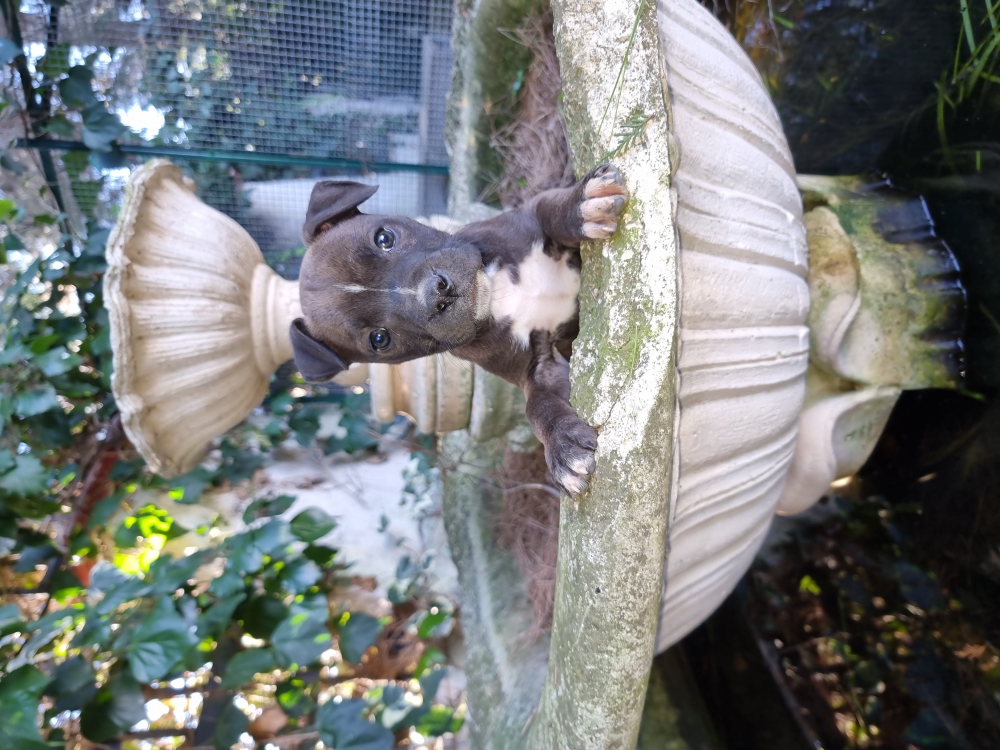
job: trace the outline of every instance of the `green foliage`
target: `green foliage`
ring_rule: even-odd
[[[0,39],[0,62],[6,64],[12,62],[14,58],[24,53],[23,50],[11,40],[4,37]]]
[[[39,700],[50,679],[34,666],[25,665],[7,674],[0,684],[0,703],[4,708],[0,715],[0,745],[6,748],[22,747],[26,750],[46,747],[39,731],[36,719]]]
[[[347,581],[337,550],[314,543],[336,527],[335,519],[318,509],[305,509],[289,522],[277,517],[292,508],[294,496],[267,497],[250,503],[243,516],[248,528],[228,536],[216,521],[192,529],[179,522],[175,505],[149,499],[166,494],[178,505],[196,504],[205,492],[247,482],[264,463],[264,453],[289,438],[333,453],[362,454],[378,447],[381,429],[368,415],[367,396],[352,394],[315,395],[296,377],[268,397],[264,419],[242,424],[218,441],[218,460],[169,481],[150,473],[122,434],[111,389],[112,359],[108,315],[103,305],[102,286],[109,226],[98,199],[104,180],[77,181],[88,167],[122,166],[117,141],[127,135],[106,94],[94,93],[94,58],[71,68],[68,45],[52,46],[36,67],[35,89],[50,96],[51,112],[37,119],[39,131],[63,138],[79,137],[94,151],[65,153],[63,163],[87,226],[73,228],[56,208],[32,216],[10,197],[0,196],[0,257],[10,280],[0,301],[0,566],[4,588],[0,609],[0,748],[33,750],[64,745],[77,736],[116,747],[137,723],[147,720],[145,694],[183,676],[207,701],[222,699],[214,711],[203,713],[207,742],[228,749],[250,725],[242,695],[279,706],[290,718],[289,733],[319,727],[347,747],[391,747],[394,731],[404,732],[430,710],[432,695],[426,693],[422,711],[391,730],[376,722],[383,711],[380,685],[346,714],[326,707],[337,680],[317,677],[326,664],[349,676],[384,628],[384,621],[361,612],[344,612],[335,595]],[[175,107],[161,136],[168,140],[179,116],[197,124],[192,108],[204,104],[182,84],[173,94]],[[196,176],[204,190],[216,179],[233,190],[227,165],[214,165]],[[321,415],[337,408],[340,422],[333,435],[318,440]],[[162,551],[182,536],[195,542],[179,557]],[[2,152],[0,166],[20,176],[27,169]],[[21,51],[0,41],[0,58]],[[426,657],[414,678],[428,672]],[[39,236],[56,249],[42,251]],[[425,616],[418,607],[413,626]],[[298,113],[282,115],[292,124]]]
[[[938,133],[945,159],[951,168],[955,170],[955,155],[949,142],[948,129],[949,113],[956,113],[963,104],[977,98],[983,100],[990,95],[990,87],[1000,84],[1000,20],[1000,5],[986,1],[984,12],[974,17],[967,0],[959,0],[959,11],[962,21],[952,70],[943,72],[941,80],[937,84],[936,108]]]
[[[216,750],[229,750],[239,739],[241,734],[245,732],[249,725],[249,717],[230,700],[225,704],[213,734],[213,745]]]
[[[322,509],[313,507],[303,511],[294,518],[290,525],[291,532],[295,537],[304,542],[313,542],[324,536],[336,527],[336,521]]]
[[[162,596],[155,607],[145,618],[131,636],[126,651],[128,661],[132,674],[139,682],[148,683],[164,678],[180,663],[196,643],[196,638],[182,617],[177,612],[173,602],[168,596]]]
[[[234,688],[252,682],[256,674],[270,671],[278,667],[277,659],[273,651],[269,649],[250,649],[237,653],[229,663],[226,673],[222,679],[222,685],[227,688]]]
[[[123,671],[118,671],[111,676],[98,691],[96,696],[83,708],[80,719],[80,726],[82,735],[93,742],[104,742],[113,738],[146,718],[145,704],[141,687],[129,674]]]
[[[278,624],[271,636],[274,652],[280,666],[294,671],[298,668],[312,665],[331,646],[332,638],[326,623],[327,612],[301,608],[293,608],[292,613]]]
[[[329,701],[318,709],[316,719],[320,737],[326,746],[340,750],[390,750],[394,743],[393,735],[389,730],[380,724],[368,721],[363,716],[365,706],[364,702],[356,700],[346,700],[339,702]]]
[[[345,613],[340,619],[338,625],[338,639],[341,652],[346,660],[352,663],[359,663],[367,650],[373,645],[383,630],[384,625],[380,620],[365,613]]]

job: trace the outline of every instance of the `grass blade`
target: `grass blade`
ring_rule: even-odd
[[[616,120],[618,107],[624,87],[625,79],[625,74],[631,50],[633,46],[639,22],[647,0],[641,0],[637,10],[630,36],[622,63],[608,102],[606,106],[599,126],[596,132],[600,133],[612,101],[615,100],[615,108],[612,117],[612,123]]]
[[[970,54],[975,54],[976,49],[975,38],[968,4],[968,0],[960,0],[960,6],[963,22],[963,26],[969,49]]]

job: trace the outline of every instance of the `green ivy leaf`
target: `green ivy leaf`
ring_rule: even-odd
[[[320,426],[320,418],[324,409],[315,405],[307,405],[293,411],[288,419],[288,427],[295,433],[297,442],[302,446],[310,446]]]
[[[87,526],[88,531],[105,525],[114,513],[122,507],[122,501],[126,493],[122,489],[99,501],[95,506]]]
[[[430,645],[424,652],[424,654],[417,663],[417,668],[413,670],[413,676],[418,678],[422,675],[426,674],[429,670],[433,669],[435,664],[444,664],[447,660],[441,650]]]
[[[65,568],[59,568],[55,573],[52,580],[52,586],[51,591],[53,598],[61,603],[65,603],[68,598],[78,596],[83,590],[82,583],[74,573]]]
[[[346,429],[346,434],[341,440],[334,437],[329,438],[323,451],[328,455],[337,451],[342,450],[350,454],[366,450],[370,450],[378,446],[379,435],[372,427],[366,414],[362,411],[352,411],[345,412],[338,425]]]
[[[379,718],[382,724],[392,731],[396,732],[406,726],[414,724],[423,713],[424,706],[415,707],[405,699],[406,691],[399,686],[390,684],[382,688],[381,700],[385,704]]]
[[[58,554],[54,547],[47,541],[41,544],[26,546],[22,548],[19,559],[13,566],[14,572],[27,572],[34,571],[38,565],[42,565]]]
[[[95,697],[98,691],[96,685],[96,676],[91,666],[82,658],[78,656],[67,660],[57,667],[53,673],[53,678],[47,689],[46,694],[56,699],[55,710],[59,712],[70,710],[78,710],[88,703]]]
[[[265,595],[254,597],[241,614],[245,629],[254,638],[266,638],[270,637],[279,624],[289,616],[289,609],[277,596]]]
[[[332,638],[323,617],[312,611],[305,611],[293,609],[292,614],[280,623],[271,636],[271,643],[280,665],[285,668],[304,667],[311,665],[331,646]]]
[[[130,578],[114,564],[104,560],[100,560],[91,570],[90,583],[90,590],[102,593],[106,593],[112,588],[121,584]]]
[[[219,598],[225,598],[238,592],[242,592],[245,588],[245,584],[243,576],[231,569],[227,569],[223,575],[213,579],[209,587],[209,592]]]
[[[83,361],[82,357],[68,352],[64,346],[52,348],[43,354],[34,357],[33,362],[48,377],[55,377],[66,373],[77,368]]]
[[[83,708],[80,719],[80,726],[83,736],[93,742],[102,743],[112,739],[125,730],[146,719],[145,702],[141,687],[128,672],[118,671],[99,690],[96,697]]]
[[[146,580],[153,584],[152,594],[164,594],[171,593],[185,585],[189,580],[193,578],[198,570],[206,562],[206,554],[203,550],[174,560],[168,555],[159,557],[150,567],[150,573]]]
[[[417,732],[426,737],[437,737],[454,730],[452,730],[455,711],[452,708],[441,705],[434,705],[422,716],[415,726]]]
[[[249,717],[235,706],[233,702],[229,701],[222,710],[213,733],[213,747],[217,750],[231,750],[232,746],[238,742],[240,737],[249,728]]]
[[[39,701],[50,679],[33,665],[25,665],[7,674],[0,681],[0,705],[3,709],[0,713],[0,740],[4,740],[3,747],[33,747],[33,743],[43,743],[38,725]]]
[[[68,70],[68,77],[59,82],[60,97],[67,106],[73,108],[87,107],[98,101],[93,91],[91,83],[94,76],[91,70],[84,66],[74,66]]]
[[[360,700],[344,700],[338,703],[331,700],[319,707],[316,714],[316,723],[321,739],[326,746],[340,750],[391,750],[394,744],[394,735],[382,725],[367,721],[361,714],[366,706],[365,702]]]
[[[36,457],[28,455],[17,455],[15,459],[15,467],[0,476],[0,488],[12,494],[24,497],[44,492],[50,479],[50,473]]]
[[[176,502],[183,504],[193,504],[197,502],[212,480],[212,473],[203,467],[200,466],[185,474],[170,481],[170,497]]]
[[[269,672],[278,667],[277,660],[273,652],[269,649],[249,649],[235,654],[228,664],[225,673],[222,677],[222,686],[228,689],[236,688],[252,681],[255,674]]]
[[[0,637],[21,630],[25,624],[19,608],[14,604],[0,606]]]
[[[19,274],[15,283],[8,287],[4,293],[4,299],[18,301],[28,285],[34,281],[40,271],[42,263],[42,258],[40,257],[35,259],[32,263],[23,273]],[[24,331],[22,335],[27,336],[30,332],[30,327],[29,330]],[[19,328],[23,325],[19,322]],[[27,313],[30,319],[30,313]]]
[[[110,229],[88,224],[88,235],[82,250],[82,255],[89,257],[104,257],[106,248],[110,233]]]
[[[428,614],[419,625],[418,632],[419,639],[427,639],[437,627],[446,621],[450,615],[444,611],[440,611],[435,614]]]
[[[116,143],[112,143],[108,149],[103,151],[93,150],[89,152],[89,160],[98,170],[117,169],[130,166],[130,163],[127,157]]]
[[[29,170],[21,162],[14,158],[9,151],[2,151],[0,154],[0,167],[8,170],[19,176],[23,175]],[[7,102],[3,102],[4,106],[0,106],[0,110],[4,109]],[[8,246],[7,249],[16,249]],[[24,249],[23,246],[19,249]]]
[[[23,49],[9,39],[5,37],[0,38],[0,60],[5,64],[12,62],[15,58],[23,53]]]
[[[307,686],[304,680],[297,678],[292,678],[279,684],[276,690],[276,697],[279,707],[290,717],[297,718],[312,712],[315,706],[314,702],[307,692]]]
[[[271,517],[280,515],[288,510],[296,500],[295,496],[284,495],[273,498],[264,498],[256,499],[249,504],[243,514],[243,521],[248,524],[262,517]]]
[[[84,126],[83,141],[90,148],[96,151],[103,152],[110,151],[113,143],[126,129],[117,115],[107,109],[104,102],[96,101],[84,109],[82,113]]]
[[[254,543],[253,533],[248,531],[232,536],[226,541],[225,548],[228,559],[228,568],[239,573],[253,574],[260,570],[263,563],[264,554]]]
[[[183,618],[178,615],[170,597],[161,597],[155,609],[140,625],[135,631],[128,646],[128,661],[133,675],[140,683],[146,683],[166,677],[184,658],[198,641]]]
[[[75,127],[73,123],[62,116],[57,115],[49,119],[44,126],[44,131],[56,136],[69,139],[75,135]]]
[[[22,417],[27,417],[37,415],[53,409],[61,408],[55,389],[49,384],[29,388],[17,394],[17,399],[15,403],[15,412]]]
[[[340,650],[345,660],[353,664],[359,664],[364,653],[376,642],[384,627],[379,619],[365,613],[357,613],[347,613],[341,618],[338,625],[338,639]]]
[[[304,557],[313,561],[322,568],[326,568],[331,565],[337,553],[337,549],[322,545],[308,545],[303,552]]]
[[[418,680],[423,694],[424,705],[429,705],[435,698],[440,685],[447,673],[447,668],[443,667],[432,671],[425,672]]]
[[[262,553],[271,557],[283,557],[288,551],[290,546],[294,540],[290,531],[289,524],[281,519],[272,519],[252,532],[254,546]]]
[[[246,594],[241,592],[229,596],[218,601],[202,613],[199,618],[197,634],[199,638],[203,639],[208,637],[219,638],[230,622],[236,609],[246,598]]]
[[[4,198],[0,200],[0,221],[10,221],[16,218],[18,213],[18,206],[12,199]]]
[[[324,536],[336,527],[336,520],[322,509],[315,507],[311,507],[301,512],[291,521],[290,528],[293,535],[300,540],[309,543],[315,541]]]
[[[149,595],[152,591],[152,585],[137,577],[129,577],[124,582],[109,589],[102,600],[96,605],[96,611],[102,615],[111,613],[123,603]]]
[[[223,458],[222,463],[217,471],[218,476],[223,479],[228,479],[230,483],[235,484],[251,478],[255,472],[263,466],[265,458],[255,451],[240,449],[227,440],[223,440],[220,449]]]
[[[297,594],[303,593],[318,582],[322,577],[322,570],[311,560],[299,558],[289,562],[281,572],[280,579],[288,590]]]
[[[9,251],[14,250],[24,250],[25,248],[24,242],[12,231],[9,230],[3,241],[4,248]]]

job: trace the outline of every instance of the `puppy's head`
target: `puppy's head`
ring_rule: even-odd
[[[378,187],[350,182],[325,181],[314,186],[303,232],[307,252],[302,262],[299,285],[304,318],[292,325],[292,340],[296,361],[306,380],[325,380],[352,362],[398,363],[459,347],[474,339],[489,309],[489,288],[480,253],[474,246],[404,217],[362,214],[357,207],[375,192]]]

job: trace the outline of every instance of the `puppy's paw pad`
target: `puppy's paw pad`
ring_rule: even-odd
[[[596,469],[595,453],[597,445],[597,432],[580,419],[565,421],[555,427],[550,445],[546,446],[546,457],[552,479],[562,490],[571,495],[578,495],[589,487],[590,477]]]
[[[612,196],[622,196],[627,200],[629,196],[624,180],[619,170],[613,164],[604,164],[594,169],[588,177],[584,189],[585,198],[594,198]]]
[[[583,222],[583,232],[586,237],[592,239],[606,239],[612,236],[617,228],[619,219],[629,198],[629,194],[619,171],[614,165],[605,164],[592,171],[584,186],[584,200],[579,204]]]
[[[562,491],[571,496],[576,496],[586,491],[589,486],[589,479],[569,472],[562,472],[553,479]]]
[[[616,195],[587,199],[581,203],[581,212],[583,219],[583,229],[585,236],[591,239],[605,239],[613,235],[617,228],[619,218],[625,206],[626,196]]]

